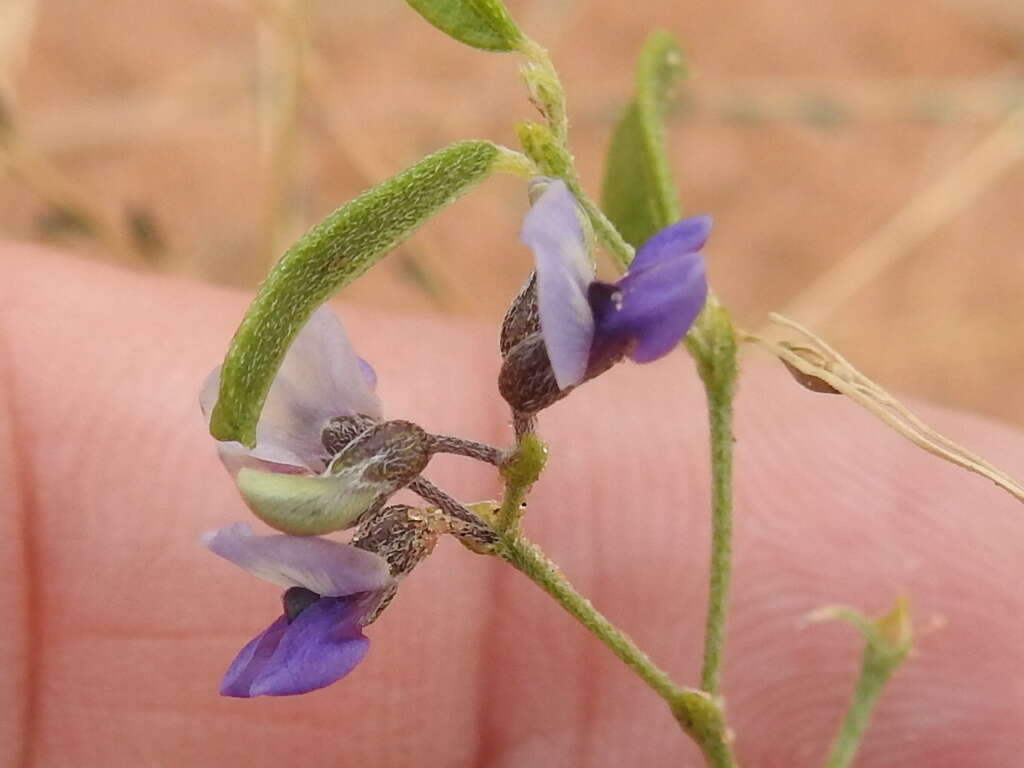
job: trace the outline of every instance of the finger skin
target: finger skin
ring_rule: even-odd
[[[0,634],[0,746],[0,761],[8,760],[13,764],[23,763],[28,750],[25,736],[30,727],[31,708],[26,706],[25,692],[35,687],[32,678],[33,667],[29,652],[29,640],[35,629],[37,614],[32,609],[31,580],[27,571],[32,543],[26,524],[31,503],[20,453],[15,448],[19,443],[19,432],[13,392],[13,367],[9,340],[5,332],[5,325],[0,321],[0,610],[5,619],[5,628]]]
[[[195,400],[204,375],[218,362],[245,306],[245,296],[187,282],[103,268],[34,249],[5,250],[0,333],[0,476],[4,483],[1,608],[14,630],[0,635],[0,756],[12,765],[368,765],[697,765],[699,759],[655,698],[595,641],[522,576],[446,541],[404,584],[397,600],[372,628],[370,654],[351,676],[329,689],[302,697],[237,701],[216,696],[218,679],[238,648],[276,616],[278,593],[199,548],[199,533],[248,516],[205,433]],[[908,595],[919,623],[941,615],[945,627],[926,634],[882,698],[859,765],[1006,767],[1024,750],[1024,598],[1019,584],[1024,510],[988,484],[921,453],[844,400],[799,390],[782,371],[749,360],[738,399],[735,576],[724,691],[740,757],[746,766],[814,766],[821,762],[855,673],[860,645],[852,631],[837,624],[798,629],[798,618],[823,604],[846,603],[879,613],[900,593]],[[552,448],[549,468],[531,499],[527,527],[579,587],[682,682],[698,679],[708,543],[705,429],[701,395],[687,359],[675,356],[652,366],[621,365],[544,414],[541,427]],[[386,414],[477,439],[506,442],[511,435],[496,392],[496,330],[419,317],[396,317],[343,306],[340,311],[358,352],[376,365]],[[925,418],[1018,476],[1024,474],[1024,439],[1007,429],[933,409],[919,409]],[[498,491],[491,473],[450,457],[430,467],[430,477],[463,499],[493,497]]]

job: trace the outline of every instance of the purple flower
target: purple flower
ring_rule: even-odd
[[[362,660],[370,643],[361,630],[396,585],[384,558],[366,550],[321,538],[280,535],[255,536],[246,523],[237,523],[203,536],[203,542],[210,550],[263,579],[286,589],[283,614],[239,652],[222,679],[220,691],[224,696],[243,697],[299,694],[321,688],[343,677]]]
[[[531,183],[536,199],[524,221],[520,237],[535,255],[535,273],[511,305],[502,327],[501,348],[504,360],[498,383],[502,396],[520,415],[531,415],[559,400],[579,384],[602,373],[625,356],[641,363],[652,362],[670,352],[686,333],[705,303],[708,292],[700,250],[712,228],[708,215],[684,219],[656,233],[638,251],[627,273],[614,284],[597,280],[576,201],[563,181],[538,178]]]
[[[319,307],[295,337],[269,390],[257,427],[256,446],[250,449],[237,442],[218,441],[218,452],[227,469],[236,476],[243,467],[289,474],[313,475],[322,473],[327,467],[328,457],[322,442],[322,431],[333,418],[359,414],[379,419],[382,405],[374,392],[376,376],[369,364],[357,357],[340,322],[328,308]],[[200,394],[200,404],[204,415],[208,418],[216,402],[220,385],[220,365],[209,374]]]
[[[429,437],[416,425],[403,421],[380,421],[381,405],[373,390],[377,379],[370,365],[356,356],[341,324],[329,310],[321,306],[294,339],[271,386],[257,426],[255,446],[251,449],[236,442],[218,442],[218,452],[251,510],[269,525],[290,534],[316,535],[349,527],[363,514],[416,477],[429,460]],[[204,413],[208,418],[218,397],[220,371],[219,367],[209,375],[199,399]]]
[[[536,262],[537,294],[540,327],[558,388],[567,389],[588,378],[588,372],[599,372],[625,354],[639,364],[653,361],[669,353],[684,336],[705,303],[707,287],[701,250],[713,224],[709,215],[684,219],[656,233],[640,247],[627,273],[615,283],[596,281],[587,241],[584,236],[575,199],[562,180],[550,181],[525,217],[520,239],[534,252]]]

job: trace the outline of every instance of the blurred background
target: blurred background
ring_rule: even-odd
[[[1016,0],[904,0],[900,3],[790,0],[508,0],[523,29],[549,49],[568,89],[573,142],[586,188],[598,195],[603,152],[615,119],[632,92],[632,60],[649,30],[667,27],[683,41],[691,72],[667,131],[684,209],[714,214],[717,225],[707,250],[713,282],[744,328],[756,330],[778,309],[810,325],[885,387],[1024,424],[1024,300],[1024,4]],[[431,28],[400,1],[344,2],[321,0],[1,0],[0,22],[0,236],[56,244],[90,258],[252,289],[294,236],[360,191],[449,141],[476,136],[515,146],[514,122],[534,116],[516,76],[517,58],[468,50]],[[528,271],[528,256],[515,237],[526,204],[522,184],[508,177],[488,181],[420,232],[342,296],[400,311],[431,310],[496,322]]]

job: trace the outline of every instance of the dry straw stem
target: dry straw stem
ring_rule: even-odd
[[[897,120],[963,124],[991,124],[1003,120],[1008,111],[1024,103],[1024,79],[1012,77],[989,77],[972,79],[791,77],[714,78],[703,77],[693,81],[686,97],[694,104],[695,118],[754,124],[762,122],[788,122],[819,123],[824,127],[839,127],[849,123],[890,123]]]
[[[1024,486],[998,468],[927,426],[881,387],[862,374],[834,349],[803,326],[774,312],[770,317],[772,322],[800,334],[799,343],[775,342],[754,334],[739,332],[743,341],[752,341],[767,349],[787,365],[808,376],[816,377],[856,402],[919,447],[936,456],[987,478],[1019,500],[1024,502]]]
[[[1024,157],[1024,105],[1013,110],[985,140],[923,193],[916,197],[876,232],[813,282],[782,310],[783,315],[798,316],[808,323],[819,324],[837,308],[843,305],[939,228],[944,222],[968,206],[989,186]]]
[[[0,95],[9,107],[14,103],[17,74],[25,66],[39,13],[39,3],[35,0],[4,0],[0,5]]]
[[[216,139],[241,144],[251,136],[247,90],[254,73],[228,52],[219,50],[193,63],[176,69],[166,78],[140,88],[133,93],[113,96],[96,95],[80,101],[67,101],[18,113],[18,127],[23,136],[31,136],[35,147],[50,156],[101,151],[122,145],[146,145],[173,143],[191,147],[198,141]]]
[[[410,131],[405,134],[406,146],[382,145],[379,136],[374,134],[374,125],[351,108],[351,102],[359,103],[359,98],[339,100],[335,72],[314,47],[309,52],[307,89],[314,108],[322,113],[323,118],[317,127],[329,136],[332,151],[341,153],[367,187],[395,173],[394,157],[414,156],[419,137]],[[437,228],[425,227],[416,232],[415,240],[402,246],[398,254],[406,273],[439,309],[450,314],[466,314],[470,304],[464,288],[460,288],[441,267],[449,262],[448,247]],[[441,110],[431,116],[431,133],[445,135],[487,135],[492,129],[495,116],[502,116],[501,102],[494,97],[477,94],[478,98],[491,99],[483,104],[489,108],[469,113],[457,110]],[[520,20],[523,29],[545,29],[545,39],[557,42],[566,36],[572,3],[552,4],[540,3],[525,9]],[[498,82],[507,63],[502,55],[490,55],[482,58],[476,66],[476,74],[465,86],[468,92],[473,82]]]
[[[329,137],[331,151],[342,154],[358,176],[362,185],[368,187],[394,174],[394,155],[403,158],[414,155],[412,147],[385,147],[372,135],[373,125],[361,120],[359,113],[348,108],[336,98],[336,84],[329,79],[331,74],[318,60],[314,53],[311,63],[309,88],[314,108],[322,113],[323,118],[318,126]],[[406,273],[440,310],[449,314],[464,312],[467,306],[465,298],[436,266],[447,262],[447,247],[438,236],[436,228],[424,227],[417,231],[414,242],[405,244],[394,254],[401,259]],[[391,156],[391,160],[386,159],[385,154]]]
[[[259,35],[260,65],[260,115],[263,157],[268,178],[263,221],[264,263],[269,267],[277,260],[294,234],[302,229],[294,208],[294,191],[300,139],[300,106],[308,76],[308,35],[309,15],[306,0],[268,1],[257,4],[260,15]]]
[[[29,145],[18,131],[12,113],[16,107],[16,83],[18,71],[25,65],[38,15],[39,5],[35,0],[8,0],[0,5],[0,167],[5,167],[26,186],[47,203],[56,209],[71,215],[86,225],[94,236],[98,237],[117,260],[134,262],[138,257],[132,250],[118,224],[92,203],[90,196],[79,190],[74,181],[68,178],[45,156]]]
[[[70,214],[87,226],[90,233],[102,242],[114,260],[125,263],[139,262],[140,256],[131,247],[120,224],[94,203],[93,199],[46,157],[32,149],[16,132],[12,126],[5,132],[0,128],[0,169],[4,166],[37,196],[55,209]]]

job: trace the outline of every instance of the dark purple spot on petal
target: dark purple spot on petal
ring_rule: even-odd
[[[282,594],[282,601],[284,614],[288,622],[291,623],[303,612],[312,605],[321,599],[321,595],[302,587],[291,587]]]

